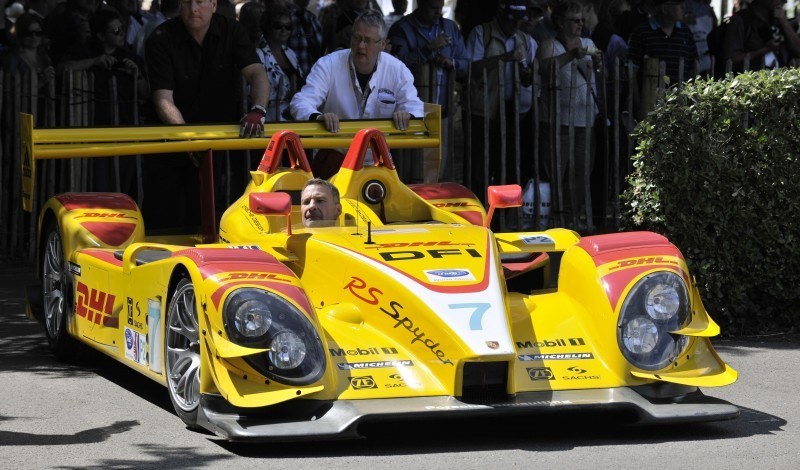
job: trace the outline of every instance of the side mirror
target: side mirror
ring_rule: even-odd
[[[291,228],[291,216],[292,202],[291,197],[288,193],[282,192],[264,192],[260,193],[250,193],[249,200],[249,207],[251,211],[257,214],[268,216],[287,216],[287,229],[288,235],[292,235]]]
[[[498,208],[510,208],[522,206],[522,189],[520,185],[489,186],[488,191],[488,201],[490,206],[484,226],[488,228],[490,226],[494,211]]]

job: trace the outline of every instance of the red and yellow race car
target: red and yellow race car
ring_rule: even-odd
[[[739,415],[736,406],[703,394],[699,388],[730,385],[738,374],[718,357],[708,339],[720,331],[705,309],[680,251],[660,234],[641,232],[583,237],[566,229],[497,234],[488,227],[495,211],[522,204],[519,186],[490,187],[488,213],[472,193],[457,184],[405,185],[399,179],[388,147],[439,138],[421,123],[404,134],[366,128],[347,136],[330,136],[317,127],[309,137],[289,130],[275,133],[244,194],[226,210],[216,229],[213,211],[205,218],[205,233],[149,238],[138,205],[126,195],[106,193],[68,193],[54,196],[40,210],[37,266],[43,284],[30,300],[31,316],[42,318],[53,353],[67,357],[82,342],[165,386],[178,416],[190,427],[202,427],[230,440],[293,440],[359,436],[359,426],[372,420],[520,414],[567,409],[618,410],[633,423],[665,423],[730,419]],[[236,129],[218,129],[216,142],[181,127],[144,144],[141,128],[136,141],[99,151],[98,133],[82,129],[83,141],[29,128],[22,138],[29,200],[37,159],[111,153],[130,146],[130,153],[158,152],[169,142],[171,150],[195,150],[254,144],[251,139],[228,138]],[[342,213],[333,227],[303,228],[295,196],[312,176],[302,147],[324,138],[349,140],[349,149],[341,170],[330,180],[341,194]],[[376,164],[364,164],[368,150]],[[279,167],[282,155],[291,164]]]

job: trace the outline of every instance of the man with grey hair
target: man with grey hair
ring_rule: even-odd
[[[401,61],[385,52],[387,30],[382,15],[374,11],[368,11],[359,15],[354,22],[350,49],[339,50],[320,58],[313,66],[304,86],[293,98],[290,105],[291,114],[298,120],[321,120],[328,131],[338,133],[340,119],[392,119],[398,130],[406,130],[411,117],[423,117],[424,105],[418,97],[411,72]],[[327,178],[336,172],[343,161],[344,154],[318,153],[314,161],[314,172],[317,177]]]

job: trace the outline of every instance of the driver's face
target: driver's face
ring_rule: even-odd
[[[301,196],[301,206],[302,222],[305,227],[312,227],[329,226],[341,213],[341,204],[333,199],[334,197],[330,189],[324,186],[316,184],[312,184],[303,190]]]

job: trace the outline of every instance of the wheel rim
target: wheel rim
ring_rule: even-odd
[[[197,316],[193,285],[187,284],[178,289],[170,306],[166,350],[168,381],[170,392],[176,404],[184,411],[193,411],[199,403],[200,391],[200,353]]]
[[[67,285],[66,272],[64,268],[63,255],[60,236],[57,231],[52,231],[48,236],[45,247],[43,265],[43,288],[45,324],[49,338],[55,338],[59,335],[65,308],[64,293]]]

